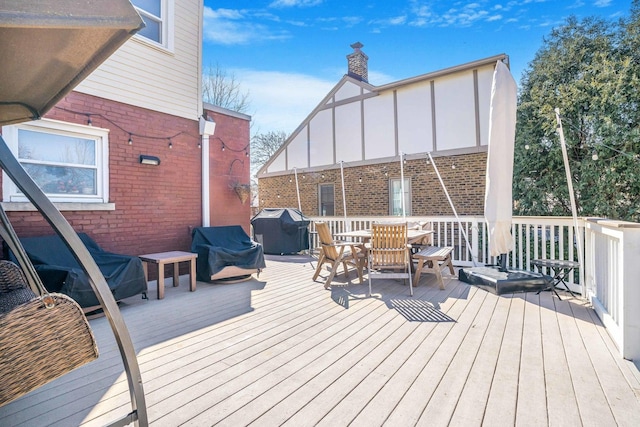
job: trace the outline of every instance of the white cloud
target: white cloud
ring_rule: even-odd
[[[611,2],[611,0],[597,0],[594,2],[594,6],[599,7],[606,7],[610,6]]]
[[[228,45],[247,44],[253,42],[269,40],[279,40],[290,38],[290,34],[284,30],[276,30],[265,25],[253,22],[247,11],[243,10],[221,9],[216,10],[205,6],[203,20],[203,32],[204,40],[219,44]]]
[[[252,116],[253,127],[252,133],[263,133],[271,131],[284,131],[288,134],[293,132],[337,83],[339,80],[331,81],[304,74],[256,70],[250,69],[236,69],[230,70],[241,84],[242,90],[249,92],[251,109],[248,113]]]
[[[269,4],[269,7],[277,8],[292,7],[306,7],[315,6],[322,3],[322,0],[276,0]]]

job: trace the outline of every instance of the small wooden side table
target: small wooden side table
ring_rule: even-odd
[[[198,255],[195,253],[179,251],[170,251],[168,252],[141,255],[138,257],[142,260],[145,278],[148,282],[148,263],[157,264],[158,274],[157,299],[164,299],[164,266],[167,264],[173,264],[173,287],[179,286],[179,263],[190,261],[190,267],[189,273],[190,281],[190,292],[196,291],[196,259]]]

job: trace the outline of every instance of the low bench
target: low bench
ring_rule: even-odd
[[[414,259],[418,260],[418,264],[415,272],[415,276],[413,282],[414,286],[417,286],[422,272],[435,274],[439,285],[440,289],[445,289],[441,271],[443,266],[448,266],[451,275],[455,275],[452,262],[451,255],[454,248],[452,247],[427,246],[422,249],[413,255]]]

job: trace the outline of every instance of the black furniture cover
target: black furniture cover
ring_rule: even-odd
[[[20,241],[34,266],[46,289],[51,292],[59,292],[67,295],[73,299],[82,307],[92,307],[100,304],[89,282],[86,274],[65,244],[58,235],[45,236],[21,238]],[[77,233],[103,274],[116,301],[139,294],[147,292],[147,286],[141,261],[138,257],[113,253],[105,251],[85,233]],[[10,260],[17,261],[5,244],[5,250]]]
[[[261,211],[251,219],[251,223],[254,231],[254,239],[263,244],[264,252],[268,254],[293,254],[309,248],[309,235],[308,226],[310,222],[299,210],[290,208],[268,208]]]
[[[194,229],[192,233],[192,239],[191,252],[197,253],[196,270],[197,279],[201,281],[210,281],[211,276],[219,272],[229,265],[247,269],[261,269],[266,267],[262,245],[254,241],[249,237],[240,225],[231,226],[199,227]]]

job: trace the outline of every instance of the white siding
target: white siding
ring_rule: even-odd
[[[308,157],[301,151],[305,146],[297,140],[306,138],[306,130],[288,142],[290,147],[288,168],[276,169],[272,162],[268,168],[270,173],[284,171],[298,165],[291,162],[294,156],[297,161],[309,159],[308,167],[318,168],[335,166],[339,161],[368,163],[397,156],[400,152],[411,155],[420,155],[429,152],[446,154],[462,154],[485,150],[487,143],[492,76],[496,63],[492,60],[487,60],[442,73],[435,73],[375,88],[344,77],[327,96],[327,102],[308,118],[309,136]]]
[[[332,109],[326,109],[318,112],[316,116],[312,120],[310,124],[310,166],[330,165],[334,164],[333,149],[333,128]]]
[[[335,101],[339,101],[345,99],[361,95],[361,86],[356,85],[349,81],[346,81],[342,87],[338,89],[334,96],[335,96]]]
[[[308,153],[307,132],[307,126],[300,131],[287,147],[288,157],[288,169],[297,168],[303,168],[308,166],[307,151]]]
[[[426,81],[397,91],[398,127],[399,150],[404,153],[416,153],[433,151],[431,94],[430,81]]]
[[[384,157],[395,156],[394,108],[393,101],[393,92],[389,91],[379,96],[364,100],[364,114],[365,126],[364,130],[365,138],[365,155],[366,159],[374,159]]]
[[[494,66],[489,66],[478,70],[478,87],[479,109],[480,131],[481,145],[487,145],[488,143],[489,120],[492,84],[493,80]]]
[[[475,107],[473,74],[471,70],[466,72],[440,78],[435,81],[436,129],[436,147],[438,151],[476,146],[476,130]]]
[[[362,132],[361,109],[361,103],[358,101],[352,103],[337,107],[335,112],[336,130],[336,160],[348,162],[362,160]]]
[[[270,164],[268,168],[268,172],[270,172],[286,170],[286,150],[284,150],[274,159],[273,163]]]
[[[199,82],[201,49],[200,34],[202,19],[200,15],[201,6],[199,0],[175,0],[174,11],[174,51],[170,52],[143,42],[141,37],[135,36],[127,42],[76,88],[77,91],[104,98],[185,118],[196,120],[201,113],[202,105],[198,86]]]

